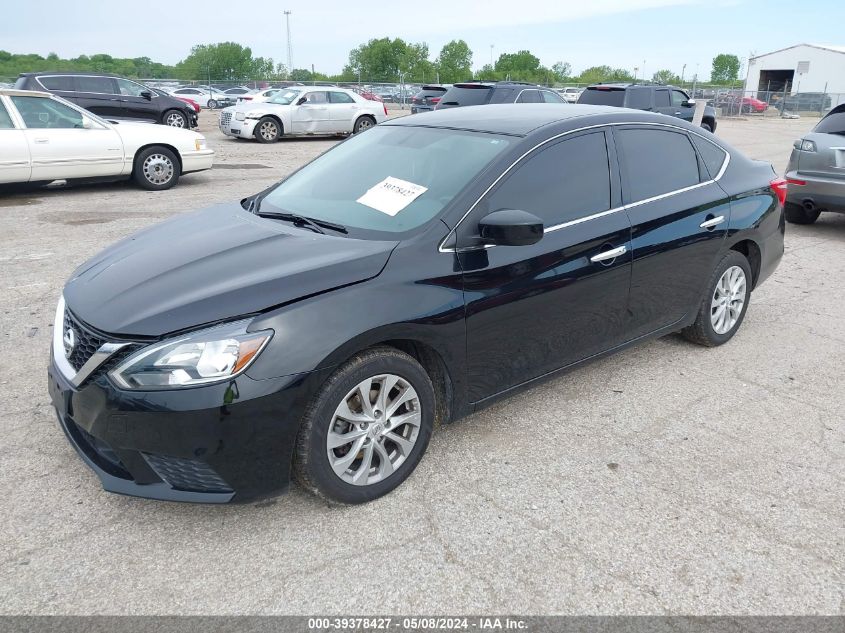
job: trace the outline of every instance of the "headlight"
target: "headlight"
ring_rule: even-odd
[[[143,390],[188,387],[228,380],[243,372],[260,353],[273,335],[273,330],[246,333],[250,320],[245,320],[200,331],[149,346],[132,355],[110,373],[110,377],[122,388]]]
[[[235,119],[239,121],[243,121],[245,118],[245,113],[243,112],[236,112],[235,115]]]
[[[206,149],[206,142],[205,138],[199,138],[195,140],[195,147],[197,151],[203,150]]]

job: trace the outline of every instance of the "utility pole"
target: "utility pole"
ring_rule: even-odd
[[[287,74],[289,79],[293,69],[292,66],[292,49],[290,29],[290,20],[291,10],[285,10],[284,13],[286,21],[287,45],[287,54],[288,70]]]
[[[683,86],[684,74],[685,74],[686,62],[682,67],[681,82],[681,86]]]
[[[494,44],[490,44],[490,61],[491,69],[493,66],[493,56]]]

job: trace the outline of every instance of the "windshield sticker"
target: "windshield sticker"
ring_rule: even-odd
[[[368,190],[357,202],[393,217],[425,192],[428,188],[393,177],[388,177]]]

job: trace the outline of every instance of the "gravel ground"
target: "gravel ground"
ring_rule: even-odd
[[[123,183],[0,196],[0,232],[3,296],[0,324],[0,387],[10,398],[0,406],[0,614],[474,613],[571,614],[843,614],[845,406],[842,372],[845,361],[845,216],[825,215],[812,227],[788,226],[785,256],[776,274],[754,294],[743,328],[728,346],[704,350],[672,335],[602,360],[438,431],[416,473],[392,495],[362,507],[331,508],[294,487],[288,495],[253,505],[218,507],[155,502],[106,494],[57,428],[46,391],[45,374],[53,314],[61,286],[74,267],[116,239],[176,213],[254,193],[331,146],[336,140],[287,140],[271,146],[225,138],[216,131],[214,114],[203,112],[201,128],[218,154],[214,170],[189,176],[170,192],[148,193]],[[815,121],[723,121],[717,133],[753,157],[771,161],[782,172],[793,140]]]

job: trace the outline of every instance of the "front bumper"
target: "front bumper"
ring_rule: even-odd
[[[284,490],[289,484],[291,463],[301,415],[311,394],[314,374],[302,374],[267,380],[253,380],[244,374],[227,383],[187,389],[140,392],[125,391],[116,388],[104,373],[96,374],[76,390],[66,379],[51,358],[48,374],[48,388],[61,428],[86,464],[97,474],[105,491],[160,500],[215,503],[247,500]]]
[[[841,179],[827,178],[815,176],[808,176],[797,171],[791,170],[786,173],[787,180],[798,180],[807,183],[802,186],[789,181],[787,191],[787,202],[801,206],[806,201],[811,201],[815,207],[821,211],[840,212],[845,212],[845,172]]]
[[[258,119],[253,119],[247,118],[241,121],[236,120],[233,115],[230,119],[225,120],[221,118],[218,125],[219,129],[224,135],[232,137],[248,138],[250,139],[254,138],[254,133],[255,127],[258,123]]]
[[[214,151],[210,149],[184,152],[181,154],[182,166],[182,173],[188,173],[211,169],[213,165],[214,155]]]

